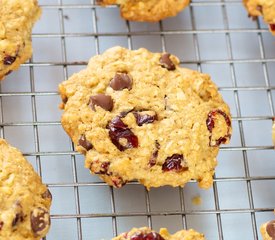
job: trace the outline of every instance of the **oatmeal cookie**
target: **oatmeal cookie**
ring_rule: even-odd
[[[5,140],[0,139],[0,218],[0,239],[5,239],[20,240],[24,239],[29,240],[39,240],[46,235],[49,229],[50,221],[49,209],[51,204],[51,193],[44,184],[42,184],[40,177],[35,172],[33,168],[16,148],[9,146]]]
[[[40,16],[41,12],[37,0],[0,0],[0,81],[8,74],[19,67],[19,65],[23,63],[30,58],[32,54],[31,35],[31,31],[34,24]]]
[[[172,235],[164,228],[160,229],[160,232],[158,233],[146,227],[142,227],[144,228],[134,228],[130,231],[122,234],[112,239],[115,240],[148,240],[146,239],[155,240],[203,240],[205,239],[203,234],[198,233],[192,229],[188,230],[182,230]]]
[[[97,3],[104,5],[116,4],[120,5],[121,12],[121,16],[126,19],[132,21],[147,21],[152,22],[161,20],[165,18],[170,17],[177,15],[180,11],[188,5],[190,0],[133,0],[97,0]]]
[[[243,2],[248,12],[251,17],[263,16],[264,21],[269,25],[269,28],[273,35],[275,35],[275,0],[243,0]]]
[[[86,158],[85,165],[92,173],[97,174],[110,185],[120,187],[128,181],[137,180],[148,188],[166,185],[177,186],[182,186],[191,179],[197,180],[201,188],[208,188],[212,185],[214,170],[217,163],[216,159],[219,149],[219,145],[228,143],[231,135],[231,120],[229,108],[220,95],[215,84],[211,81],[210,76],[188,69],[180,67],[178,58],[167,53],[152,53],[145,49],[141,49],[132,51],[121,47],[114,47],[102,54],[91,58],[86,69],[74,75],[59,85],[59,89],[63,102],[60,107],[64,109],[61,121],[64,129],[72,139],[77,151],[84,153]]]

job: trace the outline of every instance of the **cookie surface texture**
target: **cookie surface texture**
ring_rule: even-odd
[[[167,18],[167,17],[171,17],[176,15],[189,4],[189,0],[133,0],[98,0],[97,2],[102,5],[116,4],[120,5],[121,15],[124,18],[131,21],[147,21],[152,22]]]
[[[197,180],[201,188],[208,188],[212,185],[214,170],[217,163],[216,159],[220,144],[229,142],[231,134],[231,121],[229,109],[218,92],[217,88],[208,75],[184,68],[179,67],[179,60],[174,56],[167,53],[152,53],[145,49],[141,49],[132,51],[121,47],[114,47],[102,54],[91,58],[87,68],[74,75],[59,85],[59,89],[63,102],[60,107],[64,109],[61,121],[64,129],[72,139],[77,151],[84,153],[86,158],[85,165],[93,173],[97,174],[110,185],[120,187],[128,181],[137,180],[148,188],[166,185],[177,186],[182,186],[191,179]]]
[[[262,225],[260,229],[263,239],[264,240],[274,240],[275,238],[275,220],[272,220]]]
[[[275,35],[275,0],[243,0],[243,2],[249,14],[249,16],[253,17],[262,16],[265,22],[267,23],[272,34]]]
[[[153,240],[205,240],[204,235],[197,232],[192,229],[188,230],[182,230],[172,235],[164,228],[160,229],[160,232],[158,233],[146,227],[142,227],[144,228],[134,228],[130,231],[122,234],[112,239],[115,240],[144,240],[148,239]]]
[[[40,177],[35,172],[33,168],[16,148],[12,147],[4,140],[0,138],[0,221],[0,239],[5,239],[20,240],[24,239],[31,240],[39,240],[46,235],[50,226],[50,219],[49,210],[51,203],[51,194],[45,185],[41,181]]]
[[[32,54],[31,35],[32,28],[34,24],[39,17],[41,13],[37,0],[0,0],[0,80],[2,79],[12,71],[17,69],[19,66],[30,58]]]

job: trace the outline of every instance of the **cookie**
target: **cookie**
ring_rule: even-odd
[[[263,16],[264,21],[269,25],[269,28],[272,34],[275,35],[275,0],[243,0],[243,2],[249,14],[249,16],[254,17]]]
[[[271,220],[273,221],[270,221],[262,225],[260,229],[263,239],[264,240],[274,240],[275,238],[275,220]]]
[[[31,35],[31,31],[34,24],[39,17],[41,13],[41,9],[39,8],[37,0],[1,0],[0,7],[0,81],[7,75],[18,68],[20,65],[30,58],[32,54]]]
[[[121,16],[126,19],[132,21],[144,21],[153,22],[161,20],[170,17],[175,16],[183,9],[188,5],[190,0],[134,0],[136,1],[130,0],[97,0],[97,4],[98,3],[104,6],[112,4],[119,4],[121,12]]]
[[[164,228],[160,229],[160,233],[158,233],[146,227],[142,227],[144,228],[134,228],[130,231],[126,233],[122,233],[122,234],[112,239],[115,240],[165,240],[205,240],[204,235],[197,232],[192,229],[188,230],[182,230],[172,235]]]
[[[212,185],[214,170],[217,163],[216,159],[220,144],[228,143],[231,135],[231,120],[229,108],[223,100],[217,89],[216,85],[211,81],[210,76],[188,69],[180,67],[178,58],[167,53],[152,53],[145,49],[141,49],[132,51],[121,47],[114,47],[102,54],[91,58],[86,69],[74,75],[59,85],[59,89],[63,102],[60,107],[64,109],[61,121],[63,128],[73,140],[76,150],[85,154],[85,165],[93,173],[97,174],[110,185],[121,188],[127,181],[137,180],[148,188],[166,185],[177,186],[182,186],[191,179],[197,180],[201,188],[208,188]]]
[[[33,168],[23,156],[16,148],[12,147],[4,140],[0,138],[0,221],[0,239],[5,239],[20,240],[24,239],[31,240],[39,240],[46,235],[49,229],[50,221],[49,209],[51,204],[51,193],[44,184],[42,184],[40,177],[35,172]]]

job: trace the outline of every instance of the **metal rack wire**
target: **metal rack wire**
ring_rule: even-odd
[[[1,109],[1,135],[24,152],[25,156],[30,160],[52,192],[54,199],[52,210],[52,228],[46,239],[79,239],[108,239],[135,226],[168,227],[171,232],[184,228],[193,228],[204,233],[208,239],[260,239],[259,232],[260,224],[272,218],[275,197],[273,193],[275,180],[275,156],[271,140],[271,120],[274,115],[275,65],[275,48],[274,39],[261,19],[252,22],[243,8],[240,0],[193,0],[188,8],[175,18],[152,24],[143,23],[139,24],[121,20],[117,6],[101,7],[87,0],[40,0],[44,16],[36,26],[33,35],[34,54],[30,62],[23,65],[18,72],[11,75],[1,85],[0,103]],[[101,53],[104,49],[118,44],[134,49],[140,46],[146,47],[153,51],[168,51],[179,56],[183,66],[211,73],[225,99],[229,102],[233,116],[234,135],[230,145],[222,147],[218,158],[219,164],[212,189],[207,191],[198,189],[194,182],[188,183],[184,189],[161,188],[148,191],[135,182],[128,183],[123,189],[117,190],[107,186],[96,177],[90,176],[84,165],[83,157],[75,151],[72,143],[62,130],[60,122],[60,112],[57,108],[59,99],[56,85],[85,66],[90,56]],[[203,203],[199,206],[192,204],[192,198],[198,195],[202,197]],[[258,54],[249,53],[251,49]]]

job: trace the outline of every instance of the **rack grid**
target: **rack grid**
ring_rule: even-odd
[[[275,41],[260,17],[254,21],[248,18],[240,0],[193,0],[190,5],[176,17],[155,23],[135,23],[122,20],[119,16],[119,8],[115,6],[102,7],[89,0],[39,0],[44,13],[41,19],[36,25],[33,33],[33,44],[34,52],[31,60],[1,83],[0,103],[1,111],[1,135],[13,145],[19,148],[33,165],[53,194],[53,202],[51,214],[52,224],[51,230],[45,239],[87,240],[110,239],[114,236],[133,227],[149,226],[157,230],[161,227],[167,227],[172,232],[185,228],[192,228],[204,233],[209,240],[222,239],[260,239],[259,226],[264,222],[273,218],[275,178],[275,154],[271,139],[271,120],[274,115],[275,79]],[[148,191],[136,182],[130,182],[121,189],[114,189],[90,174],[84,167],[84,157],[74,151],[73,144],[63,131],[60,122],[61,111],[57,108],[60,101],[56,85],[84,67],[91,56],[102,53],[105,49],[119,44],[133,50],[143,46],[152,51],[167,51],[176,55],[180,58],[182,66],[209,73],[230,106],[233,118],[233,135],[230,145],[221,147],[218,158],[219,164],[216,173],[213,188],[206,190],[199,189],[193,180],[183,188],[164,187]],[[202,202],[199,206],[192,202],[192,198],[201,196]]]

